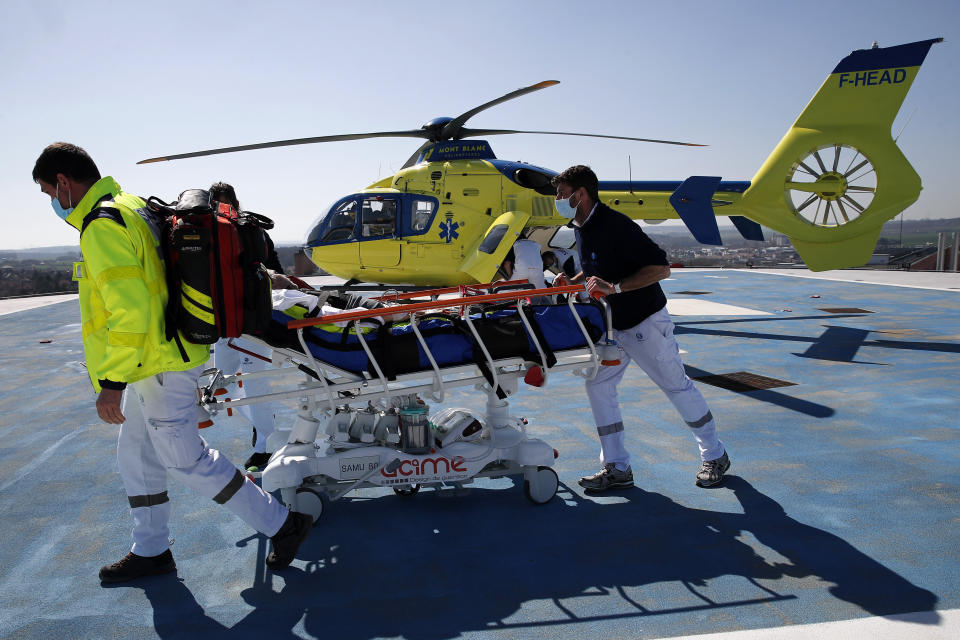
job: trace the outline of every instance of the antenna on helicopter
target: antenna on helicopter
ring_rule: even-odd
[[[899,138],[902,134],[910,122],[917,111],[918,107],[915,107],[905,122],[900,131],[894,138],[894,142],[897,142]]]

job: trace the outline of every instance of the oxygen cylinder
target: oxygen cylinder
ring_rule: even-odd
[[[433,436],[428,417],[429,407],[415,395],[409,398],[411,403],[399,410],[400,422],[401,450],[406,453],[421,454],[429,452],[433,444]]]

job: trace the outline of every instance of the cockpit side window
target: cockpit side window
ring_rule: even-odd
[[[414,232],[423,232],[429,227],[435,207],[435,202],[424,200],[413,200],[413,213],[411,225]]]
[[[349,200],[342,203],[335,208],[330,214],[330,218],[327,230],[322,239],[323,242],[340,242],[354,239],[355,234],[357,202],[353,200]]]
[[[361,211],[361,230],[364,237],[386,236],[394,234],[396,229],[397,207],[397,199],[379,197],[363,199]]]

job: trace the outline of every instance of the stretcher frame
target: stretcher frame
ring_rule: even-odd
[[[568,372],[591,380],[603,364],[612,364],[612,331],[609,308],[604,299],[606,339],[595,345],[574,305],[575,295],[586,290],[582,284],[481,294],[492,286],[523,285],[525,280],[380,296],[380,300],[398,300],[430,296],[430,301],[291,320],[286,327],[296,331],[302,350],[275,347],[257,337],[245,334],[243,339],[271,351],[273,368],[264,371],[224,376],[218,369],[206,369],[199,380],[201,404],[211,415],[228,408],[261,402],[297,402],[297,415],[284,443],[273,455],[260,477],[264,491],[278,491],[288,508],[310,514],[316,522],[322,513],[325,501],[335,501],[359,487],[390,486],[400,496],[414,495],[421,487],[463,486],[477,477],[498,477],[523,474],[525,496],[535,504],[544,504],[554,497],[559,483],[551,466],[559,453],[542,440],[527,436],[527,420],[509,415],[509,397],[516,393],[521,377],[535,386],[544,386],[553,373]],[[331,422],[338,420],[338,407],[383,407],[423,396],[440,405],[448,389],[471,386],[487,395],[483,432],[473,441],[460,441],[422,453],[404,452],[397,443],[366,439],[358,442],[342,439],[340,430],[331,434]],[[391,316],[396,322],[398,314],[408,322],[431,367],[388,379],[358,324],[363,321]],[[538,353],[541,365],[517,356],[493,359],[470,315],[475,305],[516,301],[525,332]],[[458,309],[485,360],[487,376],[476,362],[440,367],[419,327],[419,314],[440,309]],[[584,347],[552,351],[541,344],[522,308],[533,297],[567,294],[567,306],[584,338]],[[311,326],[348,321],[376,374],[355,373],[316,358],[309,350],[303,332]],[[215,394],[217,389],[242,379],[256,378],[297,381],[294,389],[229,400]],[[557,358],[554,365],[546,367],[548,350]],[[260,359],[268,358],[232,345],[231,346]],[[319,438],[321,426],[327,426],[327,438]],[[456,294],[452,299],[440,299],[440,295]]]

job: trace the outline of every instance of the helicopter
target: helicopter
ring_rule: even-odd
[[[891,136],[892,123],[930,47],[942,37],[900,45],[856,50],[841,60],[751,180],[731,181],[715,176],[693,176],[677,181],[600,181],[599,200],[634,219],[653,223],[680,218],[700,244],[722,245],[716,217],[726,215],[746,239],[763,240],[761,225],[787,236],[807,266],[815,271],[862,266],[871,256],[883,225],[919,198],[922,182]],[[572,132],[471,128],[464,126],[471,117],[502,103],[559,83],[549,80],[518,89],[453,117],[434,118],[418,129],[321,136],[228,147],[145,159],[139,164],[274,147],[384,137],[406,137],[426,139],[396,173],[335,201],[311,226],[304,249],[315,264],[327,272],[353,282],[442,286],[490,282],[517,238],[543,238],[541,231],[555,229],[569,223],[555,211],[554,171],[534,165],[497,159],[486,137],[511,134],[567,135],[702,147],[688,142]]]

